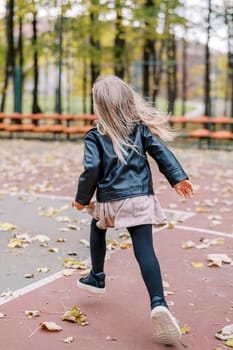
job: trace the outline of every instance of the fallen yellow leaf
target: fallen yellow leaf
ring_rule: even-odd
[[[126,239],[130,237],[129,233],[125,232],[120,234],[119,233],[119,238],[124,239]]]
[[[121,249],[128,249],[132,248],[132,243],[130,242],[123,242],[125,243],[121,243],[120,246]]]
[[[79,269],[84,270],[88,267],[87,266],[85,263],[77,261],[73,259],[67,259],[65,260],[64,261],[64,267],[67,268]]]
[[[59,251],[59,249],[57,248],[52,247],[48,249],[50,253],[51,252],[58,253]]]
[[[23,248],[25,243],[24,240],[19,239],[15,238],[14,238],[12,239],[11,239],[8,245],[9,248]]]
[[[233,338],[231,338],[229,339],[225,342],[226,347],[227,346],[233,348]]]
[[[114,247],[120,246],[119,245],[119,243],[114,239],[109,239],[108,238],[107,243],[113,246]]]
[[[190,332],[191,330],[192,329],[188,326],[184,326],[186,327],[182,327],[180,330],[182,334],[186,334]]]
[[[175,226],[175,224],[171,222],[168,223],[168,228],[171,229],[173,229]]]
[[[17,227],[14,225],[10,223],[4,222],[0,222],[0,230],[2,231],[6,231],[15,230]]]
[[[196,268],[200,268],[204,267],[204,264],[201,262],[191,262],[191,265]]]
[[[202,207],[198,207],[194,210],[198,213],[207,213],[210,211],[206,208]]]
[[[66,313],[62,316],[62,320],[66,321],[70,321],[76,323],[77,323],[82,326],[86,326],[88,324],[87,319],[87,315],[82,312],[81,311],[78,307],[74,306],[71,310],[64,312]]]

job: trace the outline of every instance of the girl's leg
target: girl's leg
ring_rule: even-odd
[[[104,271],[104,264],[106,252],[106,229],[101,229],[96,226],[96,224],[97,220],[93,219],[92,220],[91,224],[90,237],[90,251],[91,255],[92,269],[95,274],[99,273]]]
[[[128,228],[132,239],[134,249],[134,253],[140,267],[142,275],[150,296],[152,309],[151,314],[152,321],[154,325],[157,336],[163,344],[172,345],[179,343],[181,337],[181,333],[178,324],[168,309],[164,296],[162,282],[161,273],[159,263],[154,251],[152,236],[152,225],[142,225]]]
[[[134,253],[140,268],[142,276],[150,296],[151,304],[152,308],[158,305],[162,305],[167,306],[164,296],[160,266],[157,258],[155,254],[153,246],[152,231],[152,225],[148,224],[149,225],[141,225],[127,228],[131,236],[134,250]]]
[[[90,249],[92,265],[92,269],[89,275],[85,277],[80,278],[77,282],[77,286],[88,291],[96,293],[105,293],[105,275],[103,271],[104,269],[104,265],[106,250],[106,242],[105,238],[106,234],[106,230],[100,229],[96,226],[96,221],[94,218],[91,223],[90,238]]]

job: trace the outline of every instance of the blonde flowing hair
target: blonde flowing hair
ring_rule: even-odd
[[[167,123],[168,119],[168,115],[160,113],[153,107],[127,84],[122,80],[116,76],[113,75],[99,76],[93,86],[93,90],[94,110],[98,118],[97,128],[101,134],[106,135],[112,140],[113,146],[118,158],[122,162],[126,162],[125,158],[127,155],[126,147],[134,148],[137,152],[136,146],[132,142],[130,135],[135,127],[136,124],[143,124],[147,126],[153,134],[158,135],[163,141],[168,141],[173,139],[174,135]]]

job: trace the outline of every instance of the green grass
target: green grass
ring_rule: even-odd
[[[166,100],[163,98],[158,98],[157,100],[156,107],[157,109],[163,111],[161,112],[166,112],[168,104],[167,100]],[[180,100],[176,100],[174,108],[174,116],[181,116],[182,114],[182,101]],[[186,107],[186,112],[190,112],[194,110],[194,107],[190,105],[189,106],[187,102]]]
[[[62,105],[63,113],[65,114],[69,113],[74,114],[83,114],[83,101],[82,97],[78,96],[71,96],[69,102],[67,97],[63,97],[62,101]],[[49,114],[54,113],[55,109],[55,100],[54,96],[39,96],[39,104],[41,108],[43,113]],[[25,96],[24,94],[23,102],[23,106],[22,113],[27,114],[31,113],[32,99],[31,95]],[[167,109],[167,101],[162,98],[158,98],[156,105],[157,109],[165,113]],[[9,95],[6,101],[6,106],[5,111],[8,115],[13,112],[13,97]],[[177,100],[175,104],[175,108],[174,115],[178,116],[182,114],[182,101]],[[90,113],[90,99],[87,97],[86,101],[87,105],[87,113]],[[187,105],[186,110],[187,112],[192,111],[195,107]]]
[[[63,97],[62,102],[62,109],[64,114],[70,113],[73,114],[82,114],[83,112],[83,101],[82,97],[71,96],[69,102],[67,98],[68,97]],[[55,98],[52,96],[39,96],[38,100],[40,108],[41,108],[43,113],[50,114],[55,112]],[[31,113],[32,104],[32,100],[31,96],[24,96],[23,100],[22,111],[23,114],[27,114]],[[12,113],[14,109],[13,104],[13,99],[10,95],[7,99],[6,104],[5,112],[8,114]],[[90,113],[90,103],[89,98],[86,99],[87,103],[87,113]]]

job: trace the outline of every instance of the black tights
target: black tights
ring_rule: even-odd
[[[152,235],[152,225],[147,224],[127,228],[130,234],[132,240],[134,252],[136,258],[140,268],[142,276],[148,291],[153,308],[158,301],[161,304],[166,304],[164,297],[161,274],[159,263],[154,251]],[[95,273],[104,272],[104,264],[106,252],[106,229],[101,229],[96,226],[96,221],[94,218],[91,224],[90,245],[92,268]]]

